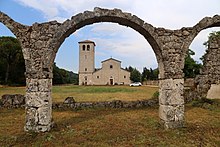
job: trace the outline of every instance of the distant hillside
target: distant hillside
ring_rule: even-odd
[[[54,62],[53,73],[53,85],[60,84],[73,84],[78,85],[78,74],[71,72],[73,71],[68,71],[64,69],[57,67],[55,63]]]

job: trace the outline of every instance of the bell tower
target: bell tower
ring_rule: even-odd
[[[79,73],[78,71],[79,77],[79,85],[92,85],[92,75],[95,70],[95,44],[94,42],[89,40],[85,40],[85,41],[78,42],[79,44]]]

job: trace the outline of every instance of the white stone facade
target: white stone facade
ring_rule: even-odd
[[[95,43],[92,41],[87,40],[79,42],[79,85],[114,85],[121,84],[126,85],[130,84],[130,72],[122,68],[121,67],[121,61],[111,58],[108,59],[104,61],[102,61],[102,67],[99,69],[95,69]]]

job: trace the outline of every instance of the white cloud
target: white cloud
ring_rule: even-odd
[[[70,18],[78,13],[88,10],[92,10],[96,7],[100,7],[112,9],[113,8],[118,8],[136,15],[140,18],[156,27],[162,27],[170,29],[178,29],[182,27],[194,26],[199,21],[206,16],[212,16],[216,14],[220,14],[220,9],[219,0],[146,0],[112,0],[110,1],[102,0],[48,0],[15,0],[23,5],[37,10],[44,14],[45,18],[52,20],[56,19],[61,22],[66,19]],[[97,24],[85,27],[74,33],[74,37],[81,40],[88,39],[93,39],[97,45],[97,56],[105,56],[110,54],[124,59],[127,64],[135,64],[135,66],[152,66],[156,67],[157,63],[156,62],[155,56],[150,46],[141,35],[133,30],[117,25],[109,23],[102,24]],[[207,33],[201,32],[195,39],[190,47],[196,52],[195,59],[199,59],[204,52],[204,49],[201,49],[203,45],[204,39],[210,31]],[[220,29],[212,29],[216,31]],[[129,57],[125,60],[125,56]],[[132,60],[136,58],[139,60]]]
[[[54,18],[59,16],[59,12],[58,8],[54,5],[53,0],[46,0],[48,1],[40,0],[15,0],[17,1],[21,4],[27,7],[33,8],[43,13],[48,20],[51,20],[49,19]]]
[[[95,38],[90,38],[97,43],[96,51],[100,52],[104,52],[107,54],[101,55],[97,54],[97,58],[99,59],[100,58],[99,62],[104,58],[108,58],[111,56],[114,58],[124,61],[121,63],[125,66],[131,65],[139,69],[140,70],[142,70],[143,66],[148,67],[154,67],[154,69],[157,65],[156,59],[152,49],[148,42],[138,33],[130,28],[126,28],[123,26],[118,25],[110,23],[101,23],[103,24],[92,25],[89,33],[94,34]]]
[[[219,0],[203,0],[201,3],[201,0],[149,0],[145,1],[141,0],[112,0],[110,1],[102,0],[47,0],[15,0],[23,5],[33,8],[42,12],[48,20],[54,19],[57,17],[61,17],[66,19],[71,17],[71,16],[84,11],[88,10],[92,10],[96,7],[100,7],[112,9],[113,8],[118,8],[136,15],[155,26],[160,26],[167,27],[172,29],[177,28],[184,26],[191,26],[198,22],[201,19],[206,16],[212,16],[220,13],[220,9]]]

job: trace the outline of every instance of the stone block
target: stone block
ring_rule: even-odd
[[[50,126],[51,125],[52,115],[52,106],[48,107],[44,106],[46,107],[41,107],[37,109],[38,113],[39,120],[38,124],[41,125],[48,126],[49,125]]]
[[[159,117],[166,122],[175,121],[184,121],[184,105],[173,106],[165,105],[160,105],[159,110]]]
[[[172,79],[168,79],[160,80],[159,82],[159,86],[164,89],[173,89],[177,87],[179,87],[183,88],[184,80],[183,78],[179,79],[174,79],[170,78]]]
[[[37,126],[36,127],[36,132],[46,132],[51,130],[52,126],[52,125],[43,126],[39,125]]]
[[[26,81],[26,88],[27,86],[26,91],[29,92],[40,92],[38,91],[45,92],[50,92],[52,87],[52,79],[31,79],[27,78]]]
[[[162,120],[161,121],[162,126],[163,125],[165,129],[172,129],[177,128],[181,128],[185,126],[184,121],[178,121],[166,122]]]
[[[160,95],[159,96],[159,103],[163,105],[183,105],[184,103],[183,91],[184,89],[184,79],[167,79],[163,80],[160,80],[159,83],[160,88],[159,91]]]
[[[183,105],[184,103],[183,91],[181,90],[177,90],[173,89],[175,90],[165,90],[161,91],[160,89],[159,94],[160,92],[159,99],[159,103],[163,105]]]
[[[44,106],[51,106],[52,104],[51,92],[26,92],[26,97],[25,102],[26,100],[26,105],[30,107],[36,107],[38,108]]]
[[[38,123],[38,118],[37,109],[35,108],[30,107],[26,107],[26,125],[24,129],[27,131],[31,131],[30,130],[34,131],[36,126]]]

